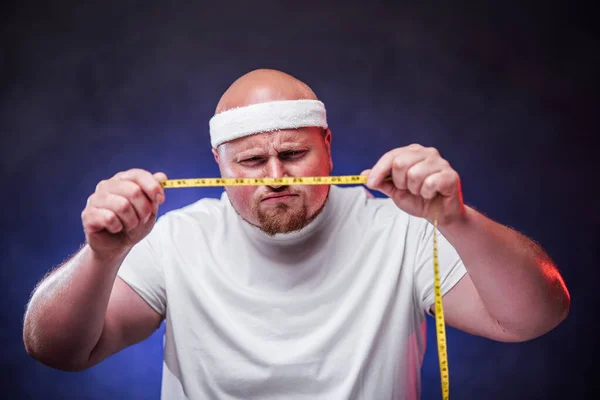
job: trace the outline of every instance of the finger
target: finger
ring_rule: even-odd
[[[124,197],[130,202],[137,215],[137,217],[142,223],[146,223],[154,212],[154,215],[158,208],[158,202],[156,201],[152,202],[140,186],[135,182],[127,180],[114,180],[105,187],[111,194]]]
[[[460,194],[461,188],[460,178],[458,174],[455,170],[451,169],[443,172],[443,176],[440,183],[439,182],[438,192],[444,196],[448,196],[448,197]]]
[[[129,231],[135,228],[140,222],[132,204],[125,197],[109,193],[101,193],[94,197],[93,204],[94,207],[102,209],[106,209],[114,213],[119,218],[123,225],[124,231]]]
[[[444,160],[438,157],[429,157],[409,167],[405,174],[406,180],[406,187],[412,194],[419,195],[425,180],[428,176],[439,172],[448,167],[448,163]],[[394,170],[394,175],[398,174]]]
[[[89,233],[95,233],[106,230],[113,234],[121,232],[124,228],[122,223],[115,213],[107,209],[102,209],[93,207],[89,207],[84,210],[82,214],[82,221],[84,226],[84,230]]]
[[[372,189],[380,190],[379,186],[384,179],[388,174],[391,168],[391,163],[395,155],[399,153],[399,148],[388,152],[383,155],[375,164],[369,171],[369,175],[367,179],[366,186]]]
[[[139,169],[132,169],[127,171],[119,173],[114,177],[123,180],[129,180],[135,182],[141,187],[148,198],[161,204],[164,202],[164,189],[160,183],[161,181],[147,171]],[[160,173],[159,178],[166,177],[164,174]]]
[[[392,171],[394,160],[398,163],[398,167],[401,167],[406,162],[408,163],[407,167],[413,164],[425,156],[419,156],[422,152],[422,146],[416,145],[409,146],[393,150],[388,152],[382,156],[371,170],[367,183],[368,187],[379,190],[379,186]]]
[[[393,197],[396,192],[400,190],[398,189],[397,189],[392,181],[384,181],[375,189],[373,190],[377,190],[390,197]]]
[[[158,172],[153,174],[153,177],[159,181],[159,182],[162,181],[169,179],[168,178],[166,174],[162,172]]]
[[[458,175],[455,170],[449,169],[451,170],[444,170],[428,176],[425,180],[421,188],[420,193],[421,196],[426,199],[433,199],[438,193],[444,196],[449,197],[455,195],[460,189],[460,180]]]
[[[162,172],[158,172],[158,173],[153,174],[154,179],[156,179],[159,183],[168,179],[167,175],[166,174]],[[161,194],[157,199],[158,203],[160,204],[164,203],[165,199],[164,195],[165,195],[164,189],[161,184]]]
[[[393,182],[396,188],[403,190],[408,190],[408,171],[414,166],[418,164],[426,159],[426,155],[421,152],[411,152],[411,153],[399,155],[392,162],[392,168],[391,173]]]

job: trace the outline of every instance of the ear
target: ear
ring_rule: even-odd
[[[330,128],[326,129],[324,133],[324,137],[325,145],[326,145],[329,157],[330,169],[330,173],[333,169],[333,162],[331,154],[331,146],[332,136]]]
[[[219,157],[218,150],[214,148],[213,147],[212,151],[214,158],[217,164],[219,164]]]

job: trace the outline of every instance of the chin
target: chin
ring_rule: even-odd
[[[297,231],[305,227],[310,221],[307,216],[307,207],[305,206],[293,209],[285,204],[278,204],[277,206],[266,211],[260,212],[258,214],[259,226],[261,230],[270,236],[274,236],[276,234],[283,234]]]

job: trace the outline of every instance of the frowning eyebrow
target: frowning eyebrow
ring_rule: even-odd
[[[240,161],[248,158],[266,156],[268,155],[268,151],[261,147],[254,147],[238,152],[234,157],[235,161]],[[291,151],[296,151],[307,150],[311,147],[309,145],[299,143],[287,142],[276,147],[277,153],[283,153]]]
[[[261,148],[256,147],[258,148],[253,148],[242,151],[235,154],[234,159],[237,163],[238,162],[245,159],[254,157],[261,156],[264,154],[264,150]]]

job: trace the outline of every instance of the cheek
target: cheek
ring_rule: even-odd
[[[256,187],[250,186],[242,186],[236,187],[235,186],[227,188],[227,193],[229,198],[235,207],[242,216],[248,217],[252,208],[252,206],[256,190]]]
[[[328,186],[310,186],[306,191],[306,196],[309,207],[319,208],[322,203],[325,199],[327,195],[329,188]]]
[[[257,188],[253,186],[233,186],[225,188],[225,189],[230,200],[236,210],[246,219],[251,218],[251,213],[253,201]],[[248,177],[248,174],[241,171],[233,165],[225,163],[220,164],[221,175],[224,177]]]
[[[299,165],[293,170],[291,175],[296,176],[324,176],[330,174],[330,166],[328,161],[324,163],[323,159],[329,159],[325,153],[315,153],[315,157],[313,157],[305,163]],[[327,196],[329,190],[329,186],[317,186],[307,185],[302,188],[309,210],[311,214],[321,207]]]

